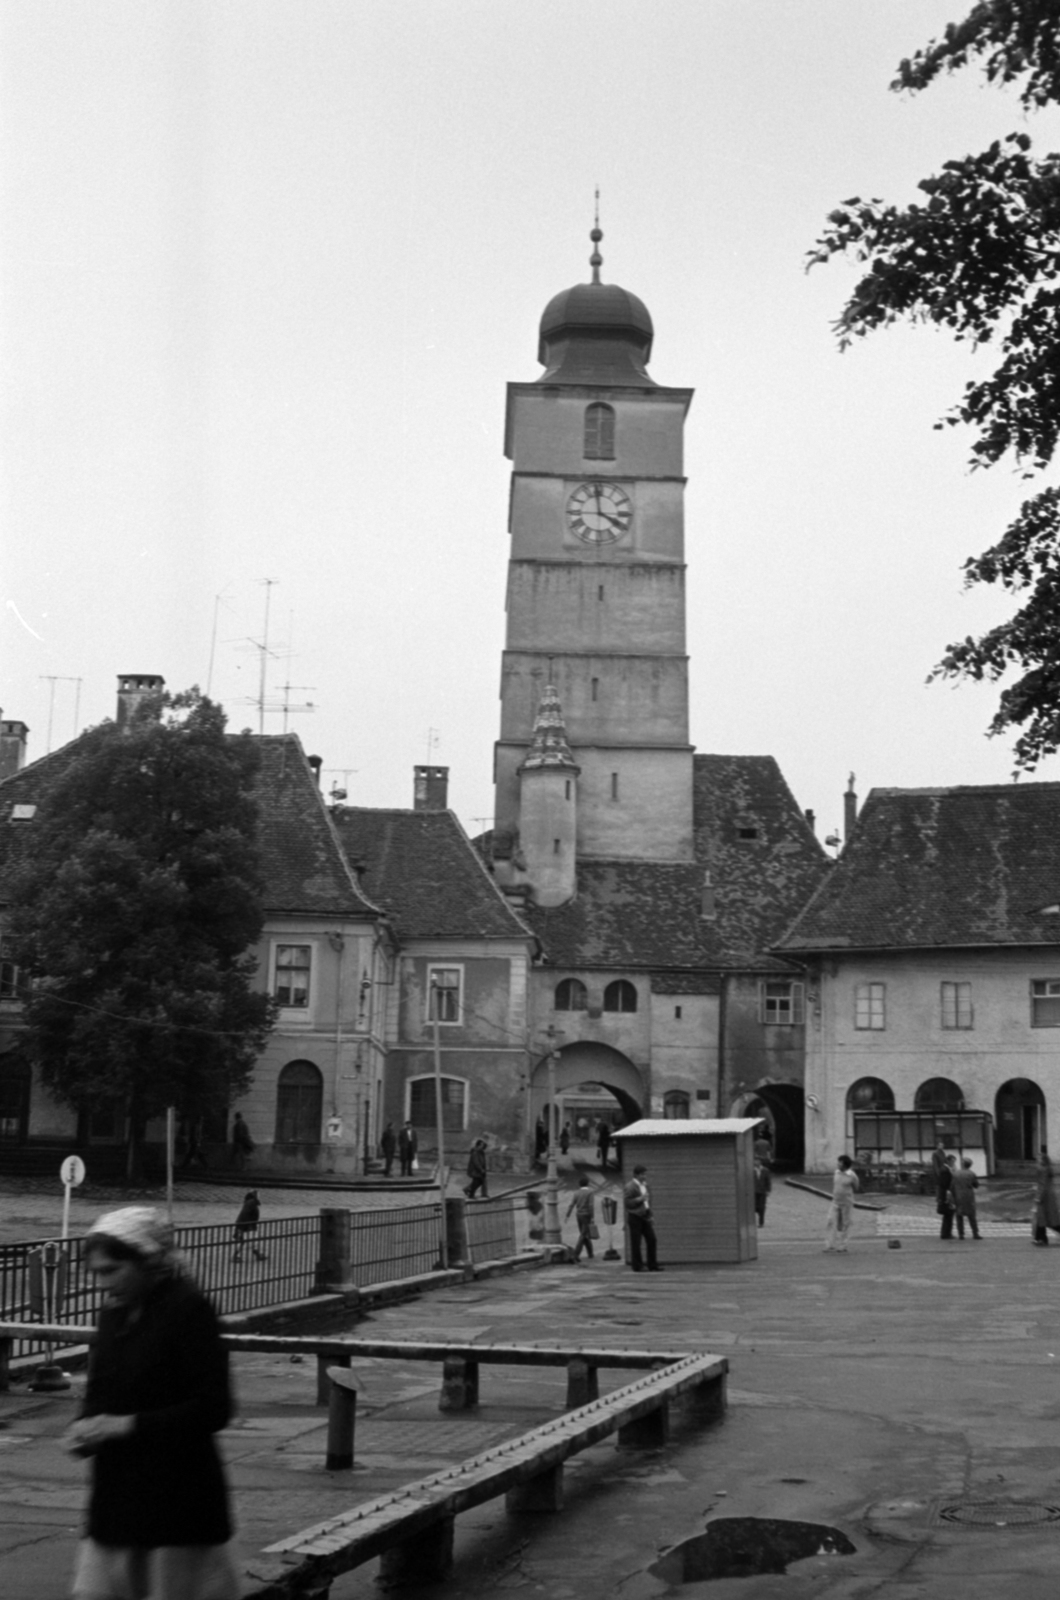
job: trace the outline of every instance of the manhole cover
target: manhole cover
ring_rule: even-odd
[[[1060,1507],[1041,1504],[997,1501],[962,1503],[940,1507],[939,1521],[964,1527],[985,1528],[1034,1526],[1060,1520]]]

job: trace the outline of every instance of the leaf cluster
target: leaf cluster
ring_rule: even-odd
[[[984,152],[952,160],[917,186],[924,199],[903,207],[853,197],[839,205],[808,257],[810,267],[843,256],[865,266],[835,327],[841,346],[900,320],[933,324],[995,357],[989,373],[967,384],[961,398],[936,425],[971,428],[970,465],[989,468],[1008,456],[1027,479],[1050,467],[1060,443],[1060,154],[1035,155],[1026,131],[997,140]],[[1060,505],[1054,490],[1033,496],[996,546],[965,563],[966,584],[997,584],[1023,600],[1014,617],[984,635],[951,645],[931,677],[995,680],[1011,669],[1023,674],[1003,691],[990,733],[1022,728],[1015,750],[1018,769],[1028,770],[1060,746],[1060,630],[1055,623],[1060,597]],[[922,90],[939,75],[978,62],[993,83],[1021,83],[1020,98],[1029,109],[1060,101],[1060,0],[984,0],[941,38],[901,64],[893,89]]]
[[[123,1099],[141,1120],[172,1104],[192,1116],[223,1105],[247,1080],[272,1023],[272,1002],[250,987],[256,961],[248,951],[260,935],[263,921],[254,786],[259,757],[250,736],[228,737],[221,709],[194,691],[146,704],[126,729],[107,723],[90,731],[71,749],[67,764],[40,798],[24,857],[11,876],[9,926],[15,958],[33,983],[25,1011],[29,1045],[52,1092],[81,1110],[100,1096]]]

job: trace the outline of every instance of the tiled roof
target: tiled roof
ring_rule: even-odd
[[[260,812],[259,835],[264,903],[268,913],[289,914],[306,913],[364,917],[378,915],[378,911],[359,890],[343,856],[315,781],[296,734],[266,736],[256,741],[263,759],[256,786]],[[0,872],[31,845],[34,823],[13,820],[13,806],[38,803],[78,757],[80,740],[75,740],[0,782]]]
[[[400,939],[527,939],[532,933],[495,885],[456,817],[451,812],[341,807],[334,814],[336,827],[350,863],[364,862],[358,876],[367,894],[385,909]]]
[[[777,946],[792,953],[819,949],[1060,944],[1060,783],[1021,784],[913,790],[873,789],[867,798],[853,835],[835,868]]]
[[[671,983],[680,969],[771,969],[782,965],[768,952],[830,866],[772,757],[702,756],[694,759],[694,827],[696,860],[692,863],[622,860],[580,860],[577,871],[577,895],[558,908],[527,907],[527,917],[540,937],[549,963],[562,968],[668,969]],[[714,914],[703,915],[704,878],[709,871]],[[698,992],[660,987],[659,992]]]
[[[297,735],[289,734],[257,738],[262,763],[256,786],[259,806],[259,831],[265,904],[268,912],[278,914],[315,914],[365,917],[379,915],[379,909],[359,887],[348,864]]]

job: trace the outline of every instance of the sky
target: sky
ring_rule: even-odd
[[[919,178],[1027,123],[1014,98],[965,71],[914,98],[888,92],[897,63],[969,8],[960,0],[492,0],[0,0],[0,708],[30,725],[30,759],[113,713],[118,673],[159,672],[173,690],[197,683],[225,705],[232,728],[258,727],[267,605],[265,731],[291,726],[353,805],[411,806],[413,765],[430,760],[450,767],[450,801],[470,832],[489,824],[504,618],[509,465],[503,455],[505,383],[536,379],[537,321],[553,294],[587,278],[594,190],[599,185],[605,278],[640,295],[654,317],[654,379],[697,391],[686,426],[688,603],[692,741],[701,752],[773,754],[822,837],[838,826],[849,773],[863,798],[870,788],[1009,781],[1012,743],[985,737],[997,688],[924,683],[946,645],[1007,615],[1004,597],[963,591],[961,563],[997,539],[1027,489],[1009,465],[969,474],[967,433],[933,427],[985,360],[930,328],[893,328],[840,355],[831,326],[856,278],[852,263],[804,271],[829,209],[855,194],[911,201]],[[1060,149],[1060,116],[1033,117],[1035,145]],[[1054,758],[1036,776],[1060,779]]]

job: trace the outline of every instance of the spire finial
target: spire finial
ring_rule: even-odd
[[[603,237],[599,224],[599,190],[598,185],[595,191],[594,226],[590,235],[594,248],[589,260],[592,268],[592,281],[595,285],[600,283],[600,269],[603,260],[598,247]]]

